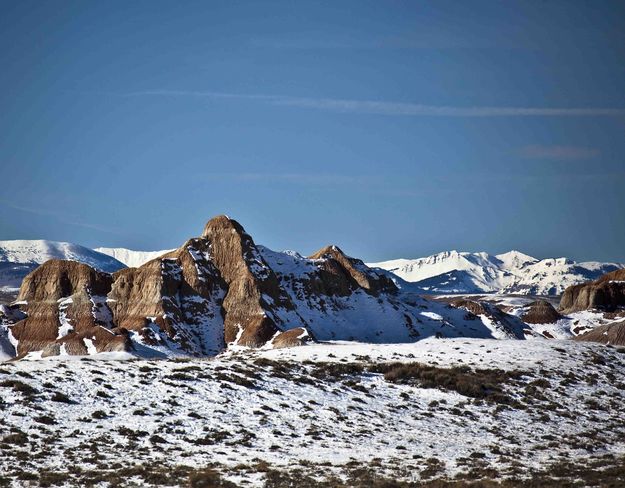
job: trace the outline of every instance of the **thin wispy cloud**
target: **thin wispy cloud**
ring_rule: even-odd
[[[225,181],[248,182],[271,183],[282,183],[321,186],[365,184],[376,180],[374,178],[358,175],[351,175],[328,173],[302,173],[254,172],[239,172],[235,173],[210,173],[203,175],[208,179],[212,181]]]
[[[413,49],[418,50],[433,49],[437,50],[450,49],[469,49],[477,47],[489,47],[493,44],[483,43],[479,44],[465,40],[455,40],[435,38],[431,39],[416,39],[408,37],[396,36],[370,39],[335,39],[301,38],[286,39],[282,38],[262,38],[252,39],[249,44],[253,48],[285,50],[363,50],[388,49]]]
[[[510,36],[504,39],[493,34],[489,35],[472,36],[460,33],[434,31],[384,36],[369,36],[365,38],[343,37],[321,38],[317,36],[277,37],[260,37],[249,39],[248,44],[251,48],[283,50],[375,50],[387,49],[398,50],[460,50],[464,51],[473,49],[488,50],[557,50],[557,47],[526,36]]]
[[[528,159],[563,160],[584,160],[596,158],[600,155],[600,151],[595,148],[560,145],[530,145],[522,148],[520,152],[521,156]]]
[[[320,39],[316,38],[304,39],[259,38],[249,40],[249,45],[254,48],[289,50],[322,50],[345,49],[372,49],[382,47],[381,43],[374,41],[333,40]]]
[[[6,207],[17,211],[45,217],[51,217],[60,222],[68,225],[75,226],[106,233],[116,234],[120,234],[119,230],[106,227],[95,224],[82,222],[63,213],[41,208],[34,208],[17,205],[7,202],[0,202]]]
[[[200,176],[211,183],[243,185],[251,189],[256,185],[274,184],[289,188],[297,187],[306,191],[310,188],[333,191],[338,188],[370,197],[383,197],[404,199],[429,197],[438,198],[442,196],[457,196],[458,192],[470,182],[473,187],[478,188],[494,185],[502,191],[511,183],[521,183],[529,185],[546,184],[561,184],[600,183],[625,179],[625,171],[614,171],[608,172],[599,170],[581,173],[529,174],[520,167],[515,171],[508,170],[501,172],[466,171],[451,175],[432,174],[429,179],[414,185],[412,178],[402,179],[383,174],[370,175],[323,173],[235,172],[224,172],[206,173]]]
[[[308,188],[314,188],[334,191],[339,187],[343,192],[347,188],[353,192],[365,194],[369,196],[414,197],[430,193],[444,194],[447,190],[435,184],[427,189],[425,184],[421,184],[418,188],[400,188],[401,183],[396,180],[382,174],[367,174],[312,173],[248,172],[229,173],[206,173],[202,176],[211,182],[253,184],[281,184],[286,188],[295,186]]]
[[[275,105],[344,113],[368,114],[394,116],[435,117],[620,117],[625,116],[625,108],[583,107],[564,108],[556,107],[509,107],[487,106],[450,106],[432,105],[404,102],[318,98],[255,94],[244,94],[204,91],[156,90],[147,90],[124,94],[125,97],[164,97],[201,98],[211,100],[244,100]]]

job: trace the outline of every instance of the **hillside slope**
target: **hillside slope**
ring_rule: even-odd
[[[550,486],[623,486],[625,475],[622,468],[625,449],[625,426],[619,406],[625,401],[625,355],[613,348],[570,341],[489,341],[466,339],[428,340],[410,344],[378,345],[352,343],[317,344],[298,348],[239,352],[210,360],[162,361],[83,361],[56,359],[6,363],[0,369],[0,395],[2,407],[0,471],[6,486],[137,486],[325,487],[420,486],[493,486]],[[208,466],[233,484],[216,483]]]

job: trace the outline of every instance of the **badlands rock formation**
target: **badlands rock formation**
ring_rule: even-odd
[[[515,324],[494,321],[486,315],[480,316],[439,303],[430,302],[412,293],[402,291],[383,273],[370,269],[362,261],[346,256],[337,246],[327,246],[306,259],[295,252],[275,252],[256,244],[238,222],[224,216],[209,220],[200,237],[190,239],[181,247],[135,268],[128,268],[109,274],[74,261],[50,260],[25,277],[15,304],[0,311],[3,344],[10,343],[17,354],[78,355],[115,351],[123,351],[141,355],[213,355],[229,347],[280,347],[298,345],[310,340],[355,340],[371,342],[408,342],[431,336],[444,337],[523,338]]]
[[[526,323],[531,324],[547,324],[556,323],[562,317],[552,305],[547,300],[536,300],[528,305],[527,311],[526,311],[521,315],[521,319]]]
[[[625,346],[625,321],[615,323],[607,324],[599,326],[585,333],[575,337],[575,340],[584,341],[597,342],[605,344],[609,344],[615,346]]]
[[[466,318],[473,320],[479,319],[490,321],[493,326],[497,327],[503,331],[512,331],[515,337],[520,339],[524,338],[525,324],[518,318],[503,311],[496,305],[483,301],[476,301],[463,298],[456,298],[449,303],[454,307],[466,310],[467,312]]]
[[[594,281],[568,287],[565,291],[561,299],[560,308],[563,313],[568,313],[590,309],[599,309],[609,311],[613,310],[619,307],[625,306],[625,270],[621,269],[606,274]]]
[[[83,263],[55,259],[47,261],[24,279],[18,297],[18,303],[21,309],[27,316],[11,327],[10,332],[18,355],[33,351],[42,351],[43,356],[63,354],[81,355],[95,349],[99,352],[117,350],[125,350],[128,346],[127,332],[115,330],[105,296],[111,290],[112,278],[110,274],[98,271]]]
[[[596,280],[566,288],[560,302],[560,311],[568,314],[588,310],[598,315],[602,315],[603,321],[614,321],[596,327],[575,337],[575,340],[596,342],[613,345],[625,346],[625,320],[620,320],[625,314],[625,270],[618,270],[607,274]]]
[[[78,261],[87,264],[96,269],[110,273],[114,272],[125,267],[123,263],[109,256],[73,243],[44,240],[11,240],[7,241],[0,241],[0,303],[7,303],[14,300],[21,283],[26,275],[48,260],[53,259],[58,259]]]

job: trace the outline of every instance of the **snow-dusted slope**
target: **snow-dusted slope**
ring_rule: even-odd
[[[625,432],[620,406],[625,402],[625,355],[605,346],[567,341],[496,341],[463,339],[429,340],[409,344],[377,345],[354,343],[331,343],[285,349],[226,354],[210,360],[162,361],[71,361],[69,356],[41,361],[26,360],[3,364],[0,370],[2,410],[0,471],[6,486],[68,486],[271,486],[421,486],[452,486],[455,479],[459,486],[535,486],[621,486]],[[394,380],[378,371],[397,362],[409,363],[406,369],[463,367],[455,370],[443,369],[418,381]],[[479,398],[466,387],[483,380],[473,372],[461,383],[452,380],[465,369],[495,371],[500,379]],[[218,473],[233,483],[228,485],[215,482]]]
[[[474,317],[467,318],[466,312],[434,301],[428,301],[403,288],[399,293],[374,295],[358,289],[346,296],[315,293],[310,285],[315,282],[324,260],[305,258],[293,251],[277,252],[262,246],[257,246],[263,259],[275,273],[294,305],[295,310],[291,312],[279,308],[275,313],[279,317],[278,322],[295,324],[302,323],[320,340],[354,340],[375,343],[395,343],[410,342],[428,337],[523,338],[522,326],[514,328],[481,316],[477,321]],[[360,269],[370,275],[376,275],[375,271],[368,268],[360,261]]]
[[[107,272],[113,272],[125,267],[123,263],[112,257],[73,243],[44,240],[9,240],[0,242],[0,289],[15,288],[19,287],[24,276],[41,264],[51,259],[61,259],[77,261],[87,264],[99,270]]]
[[[519,269],[518,275],[519,279],[505,289],[504,292],[515,293],[542,294],[562,294],[567,287],[596,279],[607,273],[625,266],[621,263],[582,262],[578,263],[566,258],[547,258]]]
[[[113,272],[125,267],[122,263],[116,259],[93,250],[73,243],[44,240],[10,240],[6,241],[0,241],[0,262],[28,264],[41,264],[51,259],[61,259],[77,261],[87,264],[99,270],[107,272]]]
[[[566,258],[551,258],[540,260],[516,251],[495,255],[483,252],[475,253],[452,251],[447,251],[427,257],[412,260],[402,259],[369,264],[369,266],[381,268],[391,272],[405,281],[414,283],[424,293],[470,293],[491,292],[533,294],[539,295],[560,294],[568,286],[595,279],[606,273],[622,267],[624,264],[612,263],[586,262],[577,263]]]
[[[95,251],[112,257],[129,267],[138,267],[151,260],[172,251],[174,249],[158,251],[137,251],[124,248],[114,248],[100,247],[94,249]]]

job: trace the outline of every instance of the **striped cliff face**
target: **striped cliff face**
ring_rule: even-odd
[[[625,270],[620,269],[606,274],[596,280],[582,284],[569,287],[565,290],[560,303],[560,308],[563,312],[567,313],[591,309],[599,309],[610,311],[616,308],[625,306]]]
[[[520,337],[517,333],[494,321],[467,316],[466,312],[401,291],[386,274],[367,267],[362,261],[346,256],[337,246],[328,246],[307,258],[292,252],[275,252],[256,244],[238,222],[220,215],[207,223],[201,236],[190,239],[178,249],[157,257],[136,268],[128,268],[109,274],[74,261],[51,260],[38,267],[24,279],[13,313],[3,313],[3,330],[18,355],[33,353],[44,355],[80,355],[114,351],[123,351],[140,355],[214,355],[227,348],[246,347],[281,347],[297,345],[313,340],[350,340],[393,343],[410,342],[427,337]]]

